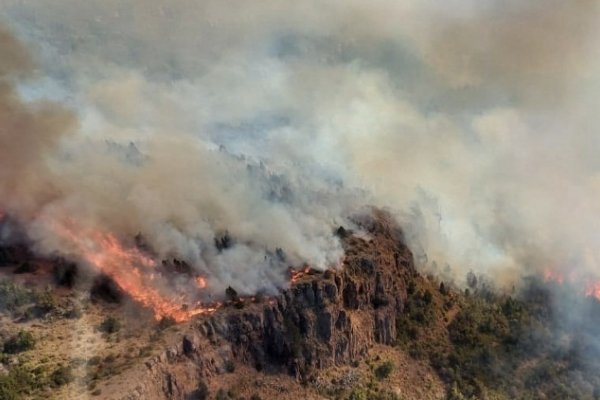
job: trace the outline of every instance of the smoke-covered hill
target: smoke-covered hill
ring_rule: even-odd
[[[54,274],[45,274],[43,262],[22,256],[20,265],[3,267],[2,293],[3,347],[0,392],[7,399],[49,397],[53,398],[158,399],[246,399],[250,398],[381,399],[597,399],[600,388],[597,372],[600,368],[597,321],[600,304],[594,297],[586,297],[579,289],[539,278],[510,293],[497,291],[484,277],[468,274],[468,288],[461,290],[451,282],[416,272],[411,251],[406,247],[402,231],[387,212],[375,211],[355,222],[363,229],[359,235],[342,227],[337,232],[346,253],[343,266],[323,273],[315,270],[293,273],[291,287],[274,296],[239,297],[234,287],[227,290],[228,302],[209,316],[197,316],[181,324],[165,319],[153,323],[152,312],[141,312],[141,304],[132,303],[113,284],[95,281],[90,291],[80,282],[86,280],[60,261],[52,261]],[[48,278],[46,289],[39,282]]]

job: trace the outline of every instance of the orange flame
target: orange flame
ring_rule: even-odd
[[[75,252],[87,263],[113,279],[117,285],[136,301],[152,309],[157,320],[166,317],[171,318],[177,322],[185,321],[196,315],[211,313],[215,311],[219,305],[205,306],[198,304],[192,307],[181,304],[182,299],[176,300],[169,296],[164,295],[156,286],[155,282],[157,275],[154,271],[156,262],[136,248],[125,248],[113,234],[96,231],[84,232],[76,229],[73,224],[61,224],[55,223],[53,226],[56,233],[71,244]],[[202,280],[205,286],[206,281]],[[195,284],[199,284],[198,279]]]
[[[291,284],[295,284],[297,282],[304,276],[308,274],[313,270],[310,266],[306,265],[305,267],[299,270],[296,270],[290,269],[290,278]]]
[[[545,271],[544,272],[544,277],[545,281],[550,282],[548,281],[556,282],[560,284],[564,284],[564,277],[562,273],[556,272],[551,270],[547,270]]]
[[[600,300],[600,282],[593,282],[589,284],[588,285],[585,292],[586,296],[590,297],[594,297],[599,300]]]
[[[201,276],[199,276],[195,278],[195,281],[196,285],[199,289],[203,289],[207,287],[207,283],[205,278]]]
[[[595,281],[584,283],[582,282],[584,279],[580,277],[576,277],[571,274],[565,280],[565,276],[562,273],[549,270],[544,271],[544,280],[549,281],[555,282],[562,285],[567,281],[584,287],[583,293],[588,297],[593,297],[600,300],[600,281]]]

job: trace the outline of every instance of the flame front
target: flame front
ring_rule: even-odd
[[[75,253],[85,262],[108,276],[134,300],[152,309],[157,320],[167,317],[179,322],[187,320],[195,315],[211,313],[217,309],[219,305],[207,306],[197,304],[192,307],[183,305],[183,298],[176,299],[161,292],[156,285],[156,262],[136,248],[125,248],[113,234],[96,231],[84,232],[75,228],[74,223],[64,224],[53,223],[54,232],[68,242],[72,247]],[[195,283],[200,287],[198,279]]]
[[[310,273],[312,269],[310,266],[306,265],[305,267],[299,270],[296,270],[290,269],[290,283],[293,284],[300,280],[302,277]]]
[[[555,282],[561,285],[567,282],[583,288],[583,293],[588,297],[593,297],[600,301],[600,281],[595,280],[591,281],[580,277],[577,277],[572,274],[565,278],[565,277],[562,273],[551,270],[546,270],[544,273],[544,279],[547,281]]]

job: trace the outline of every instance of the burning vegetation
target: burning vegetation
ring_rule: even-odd
[[[600,281],[597,280],[590,276],[583,277],[575,272],[566,275],[563,273],[550,270],[546,270],[543,275],[546,281],[556,283],[560,285],[569,285],[576,290],[579,290],[581,294],[588,297],[592,297],[600,301]]]
[[[85,355],[41,369],[26,362],[58,321],[74,323],[78,344],[92,338],[124,342],[128,319],[119,302],[124,297],[148,311],[152,331],[143,338],[153,343],[172,326],[202,325],[203,338],[179,340],[183,353],[166,359],[198,361],[200,344],[239,346],[220,368],[211,357],[206,377],[235,371],[235,362],[252,360],[257,370],[271,364],[307,384],[317,382],[313,368],[348,363],[357,368],[374,343],[405,353],[435,369],[450,399],[600,398],[599,259],[600,174],[597,160],[598,92],[598,26],[594,1],[514,1],[498,6],[462,0],[450,12],[433,2],[364,4],[351,0],[343,8],[277,3],[224,5],[218,1],[148,3],[122,8],[105,1],[91,1],[81,9],[60,1],[40,2],[9,1],[0,8],[10,30],[0,25],[0,263],[9,279],[0,282],[1,339],[0,378],[0,399],[40,395],[77,381],[98,396],[95,384],[111,371],[123,372],[136,357],[150,357],[146,346],[124,361],[114,354],[96,360],[87,347]],[[352,400],[396,398],[380,384],[394,377],[392,361],[375,360],[367,382],[349,379],[356,387],[349,393],[334,383],[318,393]],[[503,274],[520,271],[515,289],[498,288],[478,274],[469,274],[462,288],[463,267]],[[448,262],[449,280],[418,275],[407,242],[423,267]],[[396,226],[392,215],[363,205],[390,206],[407,231]],[[172,398],[179,388],[169,372],[164,396]],[[223,308],[230,318],[220,325],[211,324]],[[32,56],[18,38],[35,42],[31,49],[43,50]],[[120,318],[95,314],[107,312],[123,312]],[[33,335],[16,324],[44,331]],[[537,277],[542,265],[557,266]],[[557,187],[567,194],[567,202],[557,196]],[[217,398],[235,397],[219,390]]]
[[[116,237],[110,234],[97,231],[84,231],[77,228],[73,222],[62,224],[54,224],[56,234],[68,243],[75,255],[80,258],[83,263],[90,266],[99,272],[111,278],[129,297],[152,310],[156,319],[170,318],[178,322],[186,321],[193,316],[214,312],[218,306],[214,305],[207,306],[203,305],[197,300],[187,298],[184,293],[178,295],[173,293],[157,269],[157,262],[140,250],[134,247],[128,248],[122,245]],[[160,285],[164,285],[163,291]]]
[[[142,306],[151,310],[156,320],[168,319],[178,322],[186,321],[195,316],[212,313],[224,304],[222,301],[206,301],[207,297],[223,297],[211,292],[208,286],[208,276],[195,275],[193,268],[185,262],[177,259],[158,261],[153,254],[152,249],[144,243],[141,235],[137,235],[133,244],[128,247],[113,234],[91,229],[83,229],[73,221],[60,222],[55,221],[50,224],[56,237],[63,242],[69,250],[69,256],[85,267],[92,269],[92,274],[100,274],[106,285],[115,284],[119,291]],[[73,287],[77,272],[77,265],[59,257],[54,263],[54,271],[56,282],[64,286]],[[224,294],[224,301],[240,305],[247,301],[254,302],[257,296],[239,296],[233,288],[229,287]],[[289,284],[295,284],[305,276],[318,272],[307,265],[299,269],[289,268]],[[118,301],[120,295],[113,289],[102,289],[96,284],[93,289],[105,300]],[[227,234],[215,242],[218,252],[224,251],[233,244],[231,237]],[[278,249],[277,255],[283,261],[282,251]],[[25,269],[20,267],[17,271]]]

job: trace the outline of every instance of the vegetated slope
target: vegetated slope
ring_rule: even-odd
[[[600,354],[598,344],[600,332],[596,324],[600,315],[600,304],[595,298],[585,297],[577,290],[533,278],[526,282],[523,289],[517,293],[506,294],[498,293],[483,279],[470,274],[468,278],[469,288],[461,292],[451,289],[431,276],[427,277],[418,276],[409,285],[405,311],[398,320],[398,345],[416,359],[427,360],[447,384],[447,399],[600,399]]]
[[[299,278],[290,288],[271,298],[258,297],[252,301],[233,301],[210,317],[200,317],[184,324],[157,323],[122,304],[91,303],[84,293],[52,287],[40,291],[5,282],[2,309],[3,370],[0,374],[0,399],[27,398],[180,399],[418,399],[595,399],[600,392],[598,355],[595,338],[600,337],[592,322],[600,315],[598,302],[550,283],[532,280],[519,293],[499,294],[482,277],[468,276],[469,289],[461,291],[433,276],[420,275],[414,267],[412,255],[403,241],[402,232],[389,215],[379,210],[357,220],[361,234],[341,228],[336,231],[347,253],[342,268],[322,273],[312,272]],[[565,319],[560,306],[578,310],[578,318]]]

